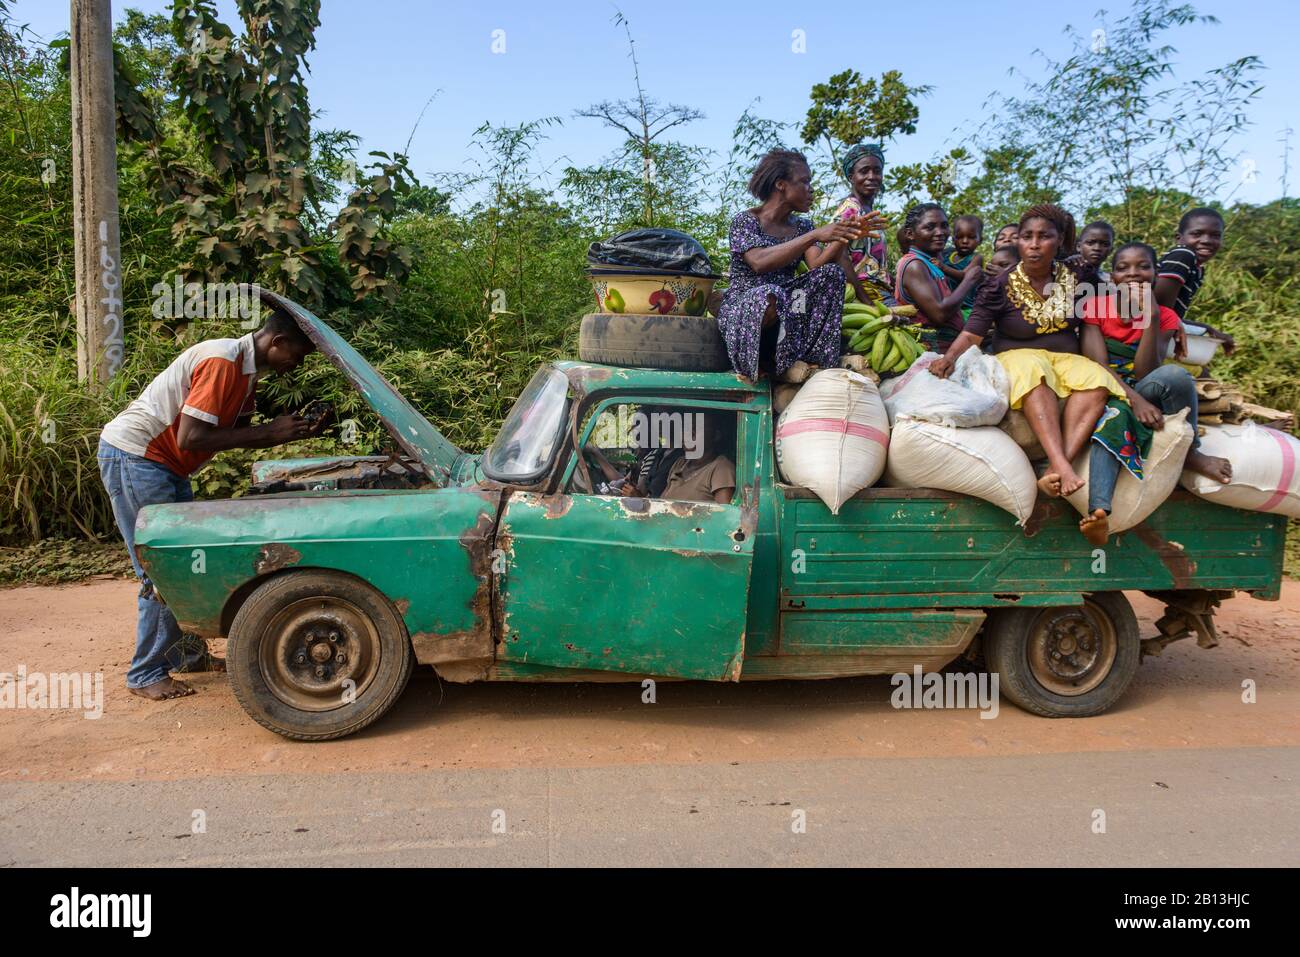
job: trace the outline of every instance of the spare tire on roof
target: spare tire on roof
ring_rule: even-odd
[[[714,318],[672,315],[592,313],[581,320],[578,351],[581,361],[613,365],[683,371],[724,371],[731,368],[731,362]]]

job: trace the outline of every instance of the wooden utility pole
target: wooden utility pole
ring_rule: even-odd
[[[92,386],[103,386],[121,367],[124,353],[121,284],[111,5],[110,0],[71,0],[70,42],[71,64],[72,140],[78,379]]]

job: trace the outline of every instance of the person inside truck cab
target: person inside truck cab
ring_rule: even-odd
[[[702,442],[694,449],[687,449],[684,454],[675,460],[669,470],[667,484],[661,497],[670,500],[706,502],[729,505],[734,499],[736,487],[735,465],[733,459],[735,447],[734,418],[722,413],[693,413],[701,424]]]
[[[636,407],[635,420],[641,424],[639,440],[635,442],[634,461],[629,468],[619,468],[595,442],[589,440],[585,448],[588,459],[601,474],[591,476],[595,487],[594,494],[628,497],[659,497],[663,493],[672,464],[683,455],[683,449],[663,440],[660,431],[653,428],[653,424],[672,414],[672,407],[644,406]],[[580,475],[575,472],[575,479],[581,487]]]

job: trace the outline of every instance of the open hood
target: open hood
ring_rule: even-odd
[[[392,437],[411,458],[419,462],[430,479],[439,486],[446,486],[467,458],[466,454],[450,442],[347,342],[323,321],[299,304],[262,288],[260,295],[263,302],[292,316],[311,341],[362,395],[377,414]]]

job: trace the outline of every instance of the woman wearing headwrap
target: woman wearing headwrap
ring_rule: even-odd
[[[1062,251],[1075,248],[1075,223],[1072,216],[1054,204],[1040,204],[1027,209],[1019,224],[1019,264],[982,283],[966,326],[944,355],[927,368],[941,378],[949,375],[960,356],[973,345],[979,345],[990,331],[997,330],[992,349],[1010,379],[1010,407],[1022,410],[1048,458],[1049,470],[1039,480],[1039,489],[1048,496],[1068,495],[1085,485],[1071,464],[1089,441],[1109,400],[1119,414],[1130,411],[1125,390],[1107,366],[1107,351],[1099,326],[1081,323],[1083,305],[1098,283],[1095,267],[1058,261]],[[1065,399],[1064,411],[1058,411],[1058,399]]]
[[[851,241],[839,262],[860,303],[882,302],[886,305],[895,305],[892,275],[883,231]],[[845,153],[841,163],[841,172],[851,188],[851,194],[837,206],[832,219],[850,221],[871,212],[883,185],[884,154],[881,144],[856,144]]]

